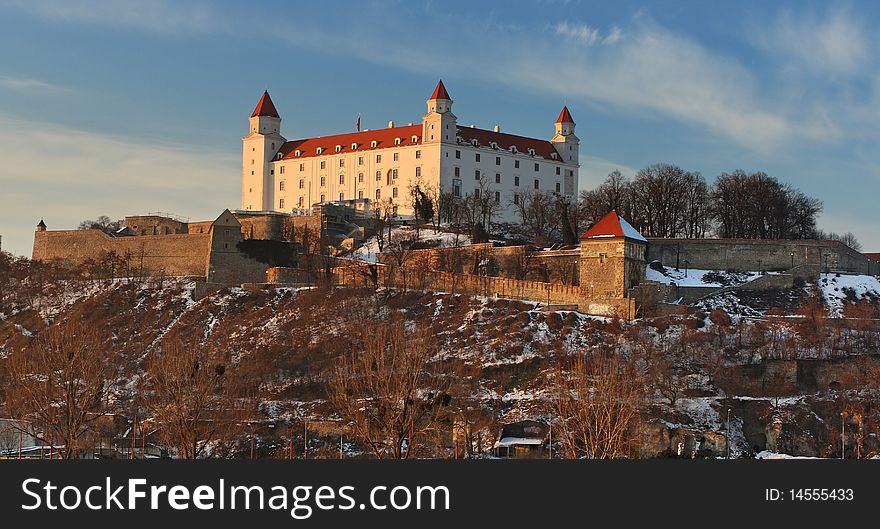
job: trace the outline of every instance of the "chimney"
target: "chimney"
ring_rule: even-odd
[[[393,121],[389,121],[388,124],[388,128],[392,128],[394,127],[394,123]]]
[[[469,127],[471,128],[475,128],[475,124],[470,124]]]
[[[501,129],[500,130],[500,125],[497,125],[497,124],[493,127],[493,131],[497,133],[499,133]]]

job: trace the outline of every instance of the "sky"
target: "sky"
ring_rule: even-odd
[[[710,183],[720,173],[740,169],[765,172],[825,202],[819,226],[826,231],[853,232],[868,251],[880,251],[877,217],[880,177],[880,2],[740,1],[566,1],[496,2],[481,1],[237,2],[170,0],[0,0],[0,233],[3,250],[30,256],[35,225],[43,218],[50,229],[73,229],[82,219],[163,211],[201,221],[240,204],[241,141],[249,114],[267,87],[282,117],[282,133],[290,139],[352,131],[359,113],[363,129],[419,121],[438,78],[445,80],[459,123],[548,139],[562,105],[570,106],[581,142],[580,190],[592,188],[615,168],[630,176],[651,163],[672,163],[703,174]]]

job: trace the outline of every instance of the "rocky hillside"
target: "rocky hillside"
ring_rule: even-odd
[[[283,437],[304,420],[320,423],[338,418],[327,400],[326,379],[340,355],[357,346],[352,330],[400,315],[411,326],[429,326],[439,341],[439,352],[431,361],[455,381],[451,390],[454,406],[472,410],[480,447],[489,451],[502,424],[526,418],[553,420],[549,401],[554,370],[561,360],[581,352],[623,355],[637,363],[647,395],[631,454],[644,457],[725,455],[728,410],[734,454],[747,457],[764,450],[798,455],[839,456],[840,412],[845,412],[848,456],[858,453],[863,457],[880,453],[876,430],[880,417],[877,398],[880,387],[880,326],[875,319],[828,318],[826,307],[805,305],[792,316],[768,314],[752,319],[734,317],[720,309],[683,309],[681,314],[632,322],[590,317],[573,312],[541,312],[528,303],[427,293],[341,288],[223,290],[195,300],[193,281],[65,280],[46,288],[8,297],[0,318],[0,366],[10,353],[24,347],[49,325],[60,321],[81,320],[101,327],[116,361],[116,400],[134,399],[148,355],[173,340],[225,351],[237,375],[260,404],[254,418],[260,456],[273,456],[284,447]],[[331,442],[329,430],[308,441],[317,454]],[[356,443],[345,448],[357,454]]]

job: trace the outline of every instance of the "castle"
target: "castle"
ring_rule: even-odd
[[[453,102],[441,79],[427,101],[427,111],[420,124],[397,126],[390,121],[387,128],[288,141],[281,135],[281,117],[268,93],[264,92],[250,117],[248,134],[243,137],[241,210],[289,212],[309,208],[316,203],[343,201],[361,201],[392,204],[397,214],[412,215],[410,190],[417,186],[424,192],[446,192],[458,197],[486,193],[498,204],[498,217],[493,221],[515,221],[515,206],[527,192],[551,192],[573,199],[577,196],[579,139],[575,134],[575,123],[567,107],[563,108],[555,123],[555,134],[547,140],[502,133],[497,125],[492,131],[459,124],[452,110]]]

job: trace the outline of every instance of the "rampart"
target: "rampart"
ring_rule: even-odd
[[[809,277],[814,277],[823,270],[872,275],[880,275],[880,264],[840,242],[828,240],[768,240],[734,239],[668,239],[648,238],[647,261],[659,260],[666,267],[740,271],[781,271],[800,266],[800,274]]]

